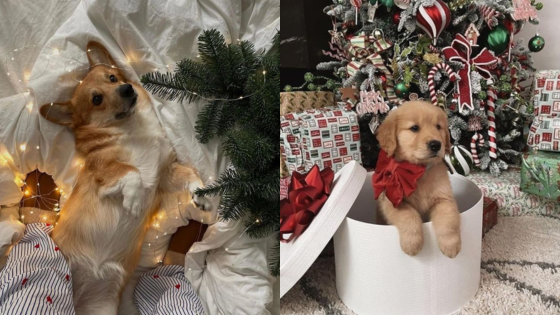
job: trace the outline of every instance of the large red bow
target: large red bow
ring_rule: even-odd
[[[296,238],[304,232],[321,209],[331,192],[331,188],[334,177],[334,172],[329,168],[319,171],[318,165],[314,165],[310,171],[304,175],[294,171],[292,176],[288,194],[288,198],[280,201],[280,233],[282,242],[288,242]],[[291,234],[287,239],[283,236],[287,234]]]
[[[470,75],[471,71],[471,67],[473,67],[486,79],[491,79],[490,67],[498,62],[498,59],[490,51],[485,48],[482,49],[478,55],[471,59],[472,48],[471,43],[461,34],[456,34],[451,46],[443,48],[442,53],[449,61],[461,61],[465,66],[457,72],[461,80],[458,82],[459,88],[459,110],[462,111],[466,107],[470,109],[475,109],[472,103],[471,86],[471,80]]]
[[[375,171],[372,178],[372,181],[375,193],[375,199],[378,199],[379,195],[385,191],[385,194],[392,203],[394,207],[399,207],[405,197],[409,197],[416,189],[418,179],[424,174],[426,167],[422,165],[413,164],[405,161],[401,162],[397,162],[394,158],[389,158],[384,150],[381,150],[379,154],[378,160]]]

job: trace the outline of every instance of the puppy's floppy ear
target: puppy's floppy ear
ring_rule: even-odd
[[[376,137],[379,142],[382,149],[386,151],[386,152],[389,157],[393,156],[394,153],[397,147],[397,137],[398,113],[392,110],[386,118],[376,131]]]
[[[451,148],[450,133],[449,129],[446,125],[444,128],[445,140],[445,152],[446,154],[450,154],[451,152]]]
[[[117,66],[117,65],[113,58],[105,47],[101,44],[95,41],[90,41],[87,45],[87,55],[89,63],[91,68],[97,65],[102,64],[109,66]]]
[[[446,113],[442,110],[440,114],[442,118],[441,119],[440,121],[444,122],[443,123],[442,127],[444,135],[445,147],[445,153],[450,155],[451,151],[451,143],[449,127],[448,120]]]
[[[61,125],[68,126],[72,125],[73,111],[72,105],[68,101],[63,103],[52,103],[41,106],[40,111],[41,115],[46,119],[52,122]]]

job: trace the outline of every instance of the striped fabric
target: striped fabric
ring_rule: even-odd
[[[134,299],[139,311],[141,315],[167,315],[169,314],[180,315],[184,314],[193,315],[205,314],[202,304],[197,295],[184,275],[184,267],[177,265],[168,265],[166,266],[161,266],[144,274],[139,280],[134,293]]]
[[[69,267],[62,255],[48,234],[52,231],[53,227],[43,223],[27,225],[24,236],[21,241],[13,247],[5,267],[0,273],[0,314],[5,315],[56,315],[75,314],[72,297],[72,285]]]

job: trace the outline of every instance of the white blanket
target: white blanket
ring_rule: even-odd
[[[96,40],[105,45],[131,79],[138,79],[142,74],[152,71],[171,71],[174,63],[183,58],[197,58],[197,37],[204,29],[217,28],[230,43],[239,39],[252,41],[258,49],[269,49],[273,35],[279,30],[279,0],[215,0],[149,1],[55,0],[47,2],[26,0],[0,3],[0,69],[0,205],[17,202],[21,199],[20,182],[14,181],[14,174],[20,177],[37,168],[52,175],[57,185],[64,190],[62,205],[74,185],[80,162],[75,156],[73,136],[69,130],[46,121],[38,115],[38,108],[45,103],[68,100],[79,81],[87,72],[87,61],[84,52],[87,41]],[[272,291],[266,265],[269,239],[253,240],[244,235],[241,224],[217,222],[208,229],[202,242],[195,245],[186,262],[187,277],[198,291],[210,314],[229,313],[232,309],[237,314],[266,314],[264,307],[272,304]],[[155,106],[158,116],[180,159],[197,167],[204,182],[209,183],[225,169],[228,162],[221,152],[217,139],[206,145],[199,144],[195,137],[194,126],[197,115],[204,103],[183,104],[156,99]],[[214,223],[217,216],[199,217],[188,209],[176,209],[183,220],[172,220],[161,224],[159,231],[171,231],[193,219]],[[170,235],[159,240],[160,251],[164,251]],[[151,256],[143,260],[144,267],[153,263]],[[228,290],[220,289],[220,283],[228,282]],[[213,258],[204,268],[206,255]],[[150,231],[148,236],[153,236],[156,231]],[[231,250],[225,251],[225,246],[231,246]]]

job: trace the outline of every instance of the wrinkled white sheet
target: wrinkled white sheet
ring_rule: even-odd
[[[21,192],[13,180],[14,175],[23,176],[36,168],[53,176],[57,185],[65,191],[65,197],[71,192],[80,163],[75,156],[73,137],[70,131],[46,121],[38,116],[38,107],[46,103],[68,100],[79,81],[87,73],[87,61],[84,51],[87,41],[96,40],[105,45],[130,78],[137,79],[144,73],[155,70],[166,71],[166,67],[185,57],[195,58],[197,54],[196,39],[203,29],[216,28],[231,42],[239,39],[252,41],[257,49],[270,47],[271,39],[279,28],[279,0],[223,0],[143,1],[71,0],[35,1],[25,0],[0,2],[0,103],[0,204],[14,203],[21,199]],[[198,291],[210,314],[268,314],[264,307],[272,304],[271,280],[267,271],[267,240],[253,240],[244,235],[240,224],[217,222],[208,229],[202,242],[195,245],[186,262],[186,269],[193,265],[186,275]],[[197,167],[204,182],[208,183],[226,168],[228,162],[221,153],[217,140],[203,146],[195,140],[194,126],[198,112],[204,103],[183,104],[155,99],[155,106],[158,116],[180,159]],[[179,214],[179,220],[163,220],[158,230],[170,233],[165,237],[160,234],[156,254],[143,249],[142,268],[150,267],[165,252],[170,236],[178,226],[187,224],[190,219],[211,223],[216,221],[215,213],[201,214],[189,207],[178,209],[175,201],[169,201],[168,211]],[[216,259],[209,259],[208,266],[201,268],[207,255]],[[5,228],[9,221],[2,221],[0,229]],[[153,237],[156,231],[152,228],[147,237]],[[25,151],[19,150],[22,144],[26,145]],[[231,246],[227,253],[224,246]]]

